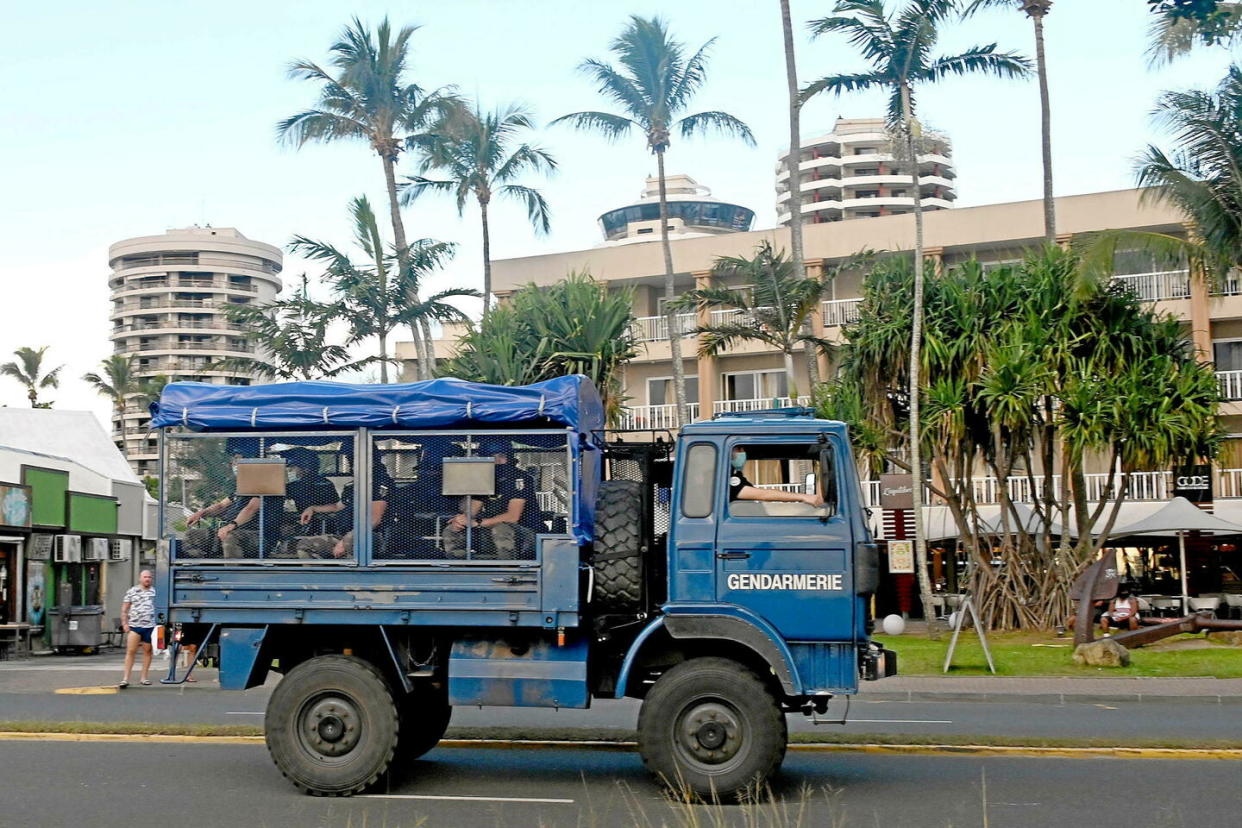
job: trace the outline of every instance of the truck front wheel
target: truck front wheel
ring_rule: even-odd
[[[265,736],[268,749],[281,772],[299,789],[313,795],[346,796],[363,791],[376,782],[391,764],[398,740],[399,718],[393,696],[383,675],[373,664],[353,656],[329,655],[312,658],[291,669],[277,685],[270,698],[265,718]]]
[[[767,687],[751,670],[732,660],[714,657],[691,658],[669,670],[657,680],[643,702],[638,721],[638,748],[648,769],[675,791],[688,790],[702,797],[730,797],[762,783],[778,769],[786,751],[787,731],[784,715]]]

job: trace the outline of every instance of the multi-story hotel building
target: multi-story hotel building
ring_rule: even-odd
[[[643,349],[625,370],[624,394],[629,398],[624,427],[675,427],[668,334],[660,312],[663,289],[663,258],[658,240],[496,261],[492,264],[495,290],[501,296],[524,285],[549,283],[572,271],[588,271],[609,285],[634,287],[636,328]],[[1230,281],[1212,291],[1184,267],[1162,268],[1140,254],[1119,257],[1116,280],[1134,290],[1140,297],[1181,320],[1204,358],[1214,361],[1225,401],[1220,414],[1229,437],[1217,462],[1217,496],[1242,497],[1242,282]],[[704,420],[719,412],[752,410],[805,401],[805,397],[790,399],[780,354],[760,343],[742,343],[719,356],[698,356],[694,333],[687,333],[682,348],[693,417]],[[974,258],[986,263],[1008,263],[1042,242],[1042,202],[1034,200],[937,211],[925,215],[927,255],[946,266]],[[1184,218],[1171,207],[1143,199],[1137,189],[1059,197],[1056,207],[1061,242],[1104,229],[1130,229],[1182,233]],[[815,224],[804,228],[806,266],[811,273],[863,250],[909,251],[913,245],[913,216],[888,215],[864,222]],[[770,240],[778,249],[788,247],[788,229],[780,228],[671,240],[678,288],[684,290],[706,283],[717,256],[752,256],[757,243]],[[829,340],[841,338],[841,326],[855,318],[861,299],[861,274],[844,273],[836,279],[814,322]],[[1157,500],[1169,497],[1169,471],[1155,471],[1134,478],[1132,498]],[[715,310],[684,314],[680,324],[685,330],[738,311]],[[796,362],[798,392],[804,395],[809,387],[803,359]],[[441,354],[452,347],[448,341],[440,343]]]
[[[262,358],[240,328],[229,322],[225,312],[230,305],[272,301],[281,288],[282,253],[277,247],[248,239],[234,228],[195,227],[170,230],[163,235],[132,238],[117,242],[109,248],[113,352],[130,355],[138,378],[166,376],[171,380],[190,380],[222,384],[249,384],[251,377],[246,371],[220,370],[216,363],[227,357]],[[113,436],[138,474],[153,474],[158,457],[154,435],[148,433],[149,415],[144,406],[133,404],[113,424]]]
[[[850,119],[838,118],[832,131],[827,134],[802,142],[799,155],[801,208],[805,223],[812,224],[904,214],[913,211],[914,198],[911,165],[896,154],[882,118]],[[925,132],[917,148],[922,205],[924,210],[942,210],[952,207],[956,198],[956,179],[949,140],[940,133]],[[782,156],[777,163],[776,178],[778,222],[788,225],[790,190],[786,156]]]

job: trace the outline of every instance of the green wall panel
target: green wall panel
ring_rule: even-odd
[[[118,508],[116,499],[70,492],[68,496],[69,508],[69,526],[69,531],[96,534],[115,534],[117,530]]]
[[[69,484],[69,475],[65,471],[27,467],[23,471],[23,484],[30,486],[32,490],[32,523],[39,526],[62,527],[66,525],[66,495]]]

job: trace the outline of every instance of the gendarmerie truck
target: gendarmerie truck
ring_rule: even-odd
[[[349,796],[374,784],[393,764],[421,756],[441,740],[456,704],[588,709],[593,699],[639,698],[638,751],[654,775],[702,794],[728,795],[776,772],[787,748],[786,713],[822,713],[832,695],[856,693],[859,681],[895,674],[895,656],[869,641],[868,601],[877,579],[877,558],[844,425],[794,408],[723,416],[683,427],[675,439],[605,430],[599,393],[586,377],[569,376],[520,388],[450,380],[378,386],[307,382],[239,387],[172,382],[152,409],[160,442],[164,542],[156,577],[160,618],[202,653],[217,653],[221,687],[240,690],[263,684],[272,670],[284,674],[272,691],[265,719],[266,743],[280,771],[305,793]],[[749,499],[757,491],[811,495],[796,503]]]

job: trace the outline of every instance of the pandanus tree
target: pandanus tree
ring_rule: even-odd
[[[392,357],[388,350],[388,341],[392,331],[404,324],[410,325],[412,333],[421,329],[424,322],[463,322],[466,317],[460,310],[446,301],[452,298],[475,297],[479,293],[471,289],[449,289],[417,302],[410,302],[408,297],[418,295],[422,277],[451,257],[454,245],[427,239],[418,240],[407,247],[402,255],[387,252],[375,215],[366,196],[351,201],[350,213],[354,226],[354,241],[365,257],[364,263],[354,261],[347,253],[327,242],[296,236],[290,244],[290,250],[325,265],[325,278],[335,298],[322,309],[327,318],[342,321],[349,329],[349,346],[374,337],[379,353],[350,365],[356,367],[375,362],[379,365],[381,382],[388,383]]]
[[[312,142],[365,141],[381,161],[400,271],[408,270],[409,248],[398,199],[396,167],[400,154],[442,126],[443,120],[460,107],[456,97],[447,89],[429,90],[407,79],[410,61],[410,42],[418,27],[405,26],[395,32],[386,18],[372,31],[356,16],[330,48],[329,69],[309,60],[298,60],[290,67],[290,76],[319,84],[319,96],[315,106],[284,119],[276,126],[279,139],[299,147]],[[430,320],[414,332],[421,378],[429,378],[433,371]],[[421,301],[416,294],[407,297],[412,305]]]
[[[1029,60],[1015,53],[997,51],[996,43],[971,47],[955,55],[933,54],[943,29],[956,19],[961,11],[957,0],[904,0],[891,13],[883,0],[838,0],[831,15],[809,22],[814,37],[842,33],[870,65],[868,71],[824,76],[803,89],[804,100],[827,92],[835,95],[872,90],[885,91],[889,97],[887,121],[911,174],[915,230],[909,363],[909,425],[910,465],[913,481],[916,560],[922,601],[929,606],[931,595],[922,512],[922,460],[920,452],[921,348],[923,332],[924,234],[918,154],[916,150],[923,131],[916,117],[916,91],[959,75],[988,74],[1000,77],[1025,77],[1029,71]]]
[[[567,123],[579,129],[598,132],[611,141],[635,131],[642,133],[657,162],[661,243],[665,270],[664,292],[678,420],[683,424],[689,420],[680,335],[674,301],[676,297],[674,264],[668,234],[668,205],[664,159],[675,132],[684,138],[710,131],[740,138],[752,146],[755,142],[749,128],[729,113],[714,110],[685,114],[706,80],[708,53],[715,41],[714,37],[690,55],[682,42],[673,38],[666,23],[660,18],[645,18],[634,15],[610,46],[619,66],[592,58],[582,62],[580,69],[594,80],[601,95],[621,110],[622,114],[599,111],[576,112],[556,119],[553,123]]]
[[[44,360],[49,346],[34,348],[22,346],[14,351],[15,360],[0,365],[0,374],[14,379],[25,387],[28,399],[32,408],[52,408],[52,402],[39,402],[40,391],[59,387],[59,376],[63,366],[45,370]]]
[[[424,193],[431,191],[452,194],[460,216],[472,199],[480,210],[483,262],[483,313],[488,312],[492,295],[490,209],[494,198],[514,200],[524,205],[530,222],[539,234],[550,230],[550,210],[539,190],[517,181],[524,175],[532,173],[551,173],[556,167],[555,159],[545,150],[528,142],[517,143],[522,133],[533,128],[530,112],[516,106],[485,112],[476,106],[470,109],[463,109],[441,129],[415,140],[422,153],[418,175],[406,177],[400,189],[403,203],[409,204]],[[442,177],[430,178],[431,173]]]

